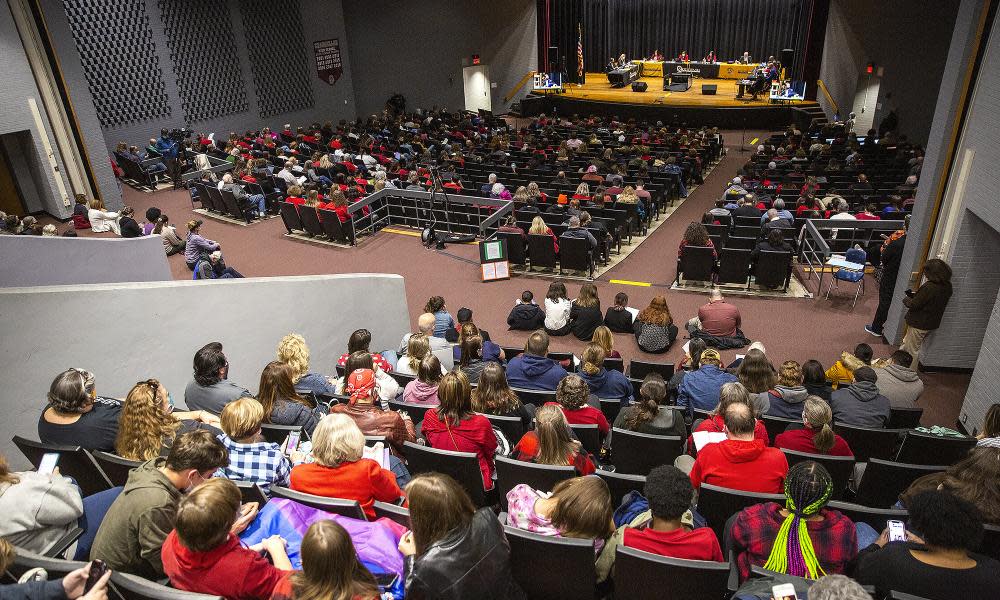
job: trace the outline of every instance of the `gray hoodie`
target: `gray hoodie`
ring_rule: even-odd
[[[808,390],[802,386],[789,387],[778,385],[769,394],[770,405],[767,414],[776,417],[790,419],[801,419],[804,400],[809,394]]]
[[[859,427],[884,428],[889,419],[891,414],[889,399],[879,393],[879,389],[875,382],[857,381],[848,387],[836,390],[832,393],[830,403],[833,413],[833,421]]]
[[[880,393],[888,398],[892,407],[897,408],[915,408],[917,399],[921,396],[924,386],[917,373],[911,369],[895,364],[890,364],[882,368],[874,369],[878,377],[877,386]]]

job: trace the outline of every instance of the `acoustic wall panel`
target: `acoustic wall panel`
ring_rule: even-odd
[[[158,3],[186,123],[193,123],[230,114],[246,112],[249,108],[227,0],[201,0],[194,2],[179,2],[175,0],[159,0]]]
[[[259,116],[265,118],[284,113],[307,109],[315,106],[309,67],[311,63],[306,51],[302,23],[302,16],[298,0],[275,2],[271,0],[242,0],[240,5],[256,92]]]
[[[66,12],[99,120],[105,128],[171,117],[171,113],[144,0],[62,0]]]

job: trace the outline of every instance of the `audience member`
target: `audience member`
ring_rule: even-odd
[[[438,598],[444,600],[457,600],[463,598],[493,598],[497,600],[518,600],[525,596],[511,575],[509,546],[504,537],[502,525],[490,508],[476,509],[465,490],[452,478],[445,474],[429,473],[416,476],[406,488],[410,506],[411,530],[400,539],[399,550],[405,556],[404,575],[406,596],[414,598]]]
[[[114,452],[122,406],[120,401],[97,396],[94,375],[82,369],[72,368],[56,376],[51,385],[47,397],[48,406],[40,415],[37,428],[40,441],[47,444],[65,446],[80,446],[85,449]]]
[[[705,446],[700,450],[689,474],[693,485],[696,489],[703,483],[750,492],[780,493],[788,468],[787,460],[780,450],[768,447],[764,441],[755,437],[756,420],[749,404],[736,402],[729,405],[723,414],[727,440]]]
[[[291,470],[290,483],[293,490],[320,496],[338,498],[357,501],[369,519],[375,519],[374,501],[394,503],[404,494],[397,483],[397,475],[374,460],[363,457],[366,437],[351,418],[344,414],[332,414],[323,418],[318,425],[312,441],[312,455],[314,462],[297,465]],[[402,469],[401,473],[406,473],[405,467],[397,467]],[[403,485],[409,477],[403,476]]]
[[[855,426],[875,428],[885,427],[891,415],[891,407],[888,398],[881,394],[876,384],[878,379],[874,370],[870,367],[865,366],[854,371],[854,383],[849,387],[836,390],[831,395],[830,405],[833,411],[834,422]]]
[[[911,498],[907,507],[909,512],[905,542],[889,542],[887,529],[876,542],[858,553],[855,576],[860,584],[874,586],[878,594],[885,595],[892,591],[903,592],[931,600],[949,600],[956,598],[971,600],[985,600],[993,597],[1000,586],[1000,562],[974,552],[980,546],[984,533],[980,512],[975,505],[946,491],[926,491]]]
[[[425,305],[424,312],[433,314],[435,319],[433,331],[433,336],[440,338],[446,338],[447,330],[455,328],[455,321],[448,311],[443,297],[439,296],[432,296]]]
[[[222,351],[224,346],[219,342],[210,342],[197,351],[194,357],[194,378],[185,388],[184,400],[187,407],[191,410],[203,410],[217,415],[228,402],[239,397],[252,395],[248,390],[228,381],[229,363]]]
[[[118,456],[131,460],[146,461],[160,456],[169,449],[175,437],[187,431],[198,429],[207,429],[213,433],[218,433],[219,417],[205,411],[175,411],[172,398],[164,385],[154,378],[137,383],[127,395],[122,405],[114,451]]]
[[[833,389],[835,390],[842,384],[849,384],[854,381],[853,374],[855,370],[864,366],[871,366],[873,355],[873,349],[866,343],[861,343],[856,346],[853,354],[846,351],[842,352],[841,358],[825,372],[826,379],[830,381]]]
[[[686,374],[699,368],[701,355],[707,348],[704,340],[695,338],[684,345],[684,355],[680,361],[676,364],[674,373],[667,384],[668,393],[671,404],[676,404],[680,386]]]
[[[166,255],[171,256],[185,251],[186,246],[186,242],[179,237],[174,227],[169,224],[169,219],[166,215],[162,215],[157,218],[151,232],[152,235],[160,235],[162,239]]]
[[[829,403],[833,389],[826,378],[825,371],[819,361],[811,359],[802,364],[803,380],[803,385],[806,389],[809,395],[817,395]]]
[[[618,292],[615,297],[614,305],[608,308],[604,316],[604,323],[613,333],[625,333],[629,334],[634,333],[633,321],[634,321],[634,313],[628,309],[628,295],[623,292]]]
[[[468,380],[462,371],[447,373],[442,379],[438,387],[438,396],[440,404],[426,412],[421,428],[424,436],[431,447],[450,451],[471,452],[477,455],[483,479],[483,489],[488,490],[493,489],[494,457],[497,447],[497,439],[487,418],[472,411],[471,398],[471,388]]]
[[[205,238],[201,235],[202,219],[188,221],[186,225],[188,232],[184,251],[186,264],[190,270],[194,271],[198,261],[202,256],[221,249],[220,245],[216,242]]]
[[[433,332],[435,325],[435,316],[431,313],[423,313],[418,318],[418,332],[423,334],[427,337],[431,352],[441,360],[442,367],[446,370],[450,370],[454,365],[452,346],[448,341],[441,337],[434,336]],[[410,336],[415,334],[408,333],[402,339],[399,352],[405,354]]]
[[[781,366],[778,373],[777,384],[768,391],[769,405],[766,414],[777,417],[788,419],[798,419],[802,417],[803,403],[810,393],[803,384],[803,370],[797,361],[785,361]]]
[[[837,510],[825,508],[834,490],[833,479],[822,465],[812,461],[806,461],[789,468],[784,485],[785,508],[774,502],[760,503],[744,509],[736,516],[732,528],[732,544],[741,581],[748,580],[752,566],[760,566],[770,571],[814,580],[828,573],[843,573],[857,551],[857,536],[853,522]]]
[[[614,427],[636,432],[664,436],[683,436],[687,429],[684,421],[682,412],[667,404],[668,399],[666,384],[660,374],[650,373],[645,378],[640,388],[640,396],[637,402],[620,410],[614,422]]]
[[[351,353],[344,366],[344,376],[335,380],[337,393],[341,395],[349,395],[347,384],[350,374],[359,369],[368,369],[374,371],[376,384],[375,391],[375,398],[379,400],[382,407],[387,409],[389,400],[394,399],[401,393],[400,386],[393,377],[381,369],[376,367],[369,352],[361,350]]]
[[[119,226],[119,213],[108,210],[100,198],[95,198],[89,201],[89,208],[87,218],[91,225],[91,229],[94,233],[111,231],[117,235],[121,235],[121,230]]]
[[[134,217],[134,209],[129,206],[124,206],[120,212],[118,223],[120,231],[120,235],[124,238],[135,238],[143,236],[142,230]]]
[[[535,216],[532,220],[531,225],[528,231],[529,236],[534,235],[538,235],[549,236],[553,245],[553,251],[557,256],[559,252],[559,248],[558,239],[550,227],[545,222],[541,216]],[[550,212],[561,205],[553,204],[549,210]]]
[[[926,261],[921,271],[921,275],[925,280],[915,292],[908,292],[902,303],[908,309],[905,318],[907,326],[902,343],[899,349],[910,354],[919,365],[919,351],[926,336],[939,327],[952,293],[951,275],[952,271],[949,265],[939,258]]]
[[[184,493],[212,477],[217,470],[228,465],[228,454],[222,443],[209,431],[190,431],[177,437],[165,458],[159,457],[146,462],[132,470],[122,492],[111,505],[100,524],[91,551],[91,559],[101,559],[113,570],[141,576],[151,580],[165,576],[160,550],[173,527],[178,506]],[[246,527],[257,514],[253,512],[244,512],[233,528],[239,530]]]
[[[993,447],[1000,448],[1000,404],[995,403],[990,406],[985,415],[982,430],[977,436],[977,447]]]
[[[525,346],[525,351],[509,361],[506,371],[507,381],[512,387],[529,390],[544,390],[553,391],[567,374],[566,370],[556,361],[547,357],[549,342],[548,334],[540,329],[529,336]]]
[[[576,477],[558,482],[550,492],[536,490],[525,484],[518,484],[506,494],[507,504],[507,524],[516,528],[547,536],[574,538],[594,541],[597,549],[603,548],[605,541],[614,531],[612,516],[613,508],[610,492],[604,480],[598,477]]]
[[[359,560],[350,535],[341,525],[329,518],[312,523],[303,537],[300,547],[302,570],[283,578],[277,583],[271,596],[271,600],[378,600],[379,588],[373,576]]]
[[[405,403],[424,404],[435,407],[439,404],[437,392],[443,374],[440,363],[436,356],[428,354],[420,362],[416,373],[417,378],[407,384],[404,389],[402,398]],[[419,337],[415,336],[411,338],[411,345],[414,338]],[[424,336],[419,336],[425,340]]]
[[[720,390],[724,384],[738,381],[737,377],[721,369],[721,358],[719,352],[711,347],[701,353],[699,360],[699,368],[686,374],[678,389],[677,405],[691,415],[694,409],[707,411],[713,409],[719,402]]]
[[[692,336],[699,335],[706,337],[706,342],[710,345],[719,345],[715,341],[722,338],[742,337],[742,333],[739,328],[741,324],[741,317],[738,309],[733,305],[725,301],[719,288],[713,288],[709,297],[709,302],[699,308],[697,317],[688,321],[686,328]]]
[[[455,338],[456,344],[453,348],[453,357],[456,364],[462,360],[462,348],[466,340],[471,337],[478,337],[480,340],[477,357],[480,360],[484,362],[502,362],[504,358],[504,354],[499,345],[489,340],[488,335],[485,331],[481,330],[470,320],[459,325],[459,332]]]
[[[59,540],[76,527],[78,520],[83,514],[84,509],[80,490],[71,478],[62,476],[57,469],[50,473],[45,474],[34,471],[10,472],[5,456],[0,455],[0,512],[5,518],[0,524],[0,538],[22,549],[38,554],[45,554]],[[0,596],[7,598],[7,594],[0,592]]]
[[[604,350],[606,358],[613,359],[621,359],[621,355],[618,351],[614,349],[614,337],[610,329],[605,325],[601,325],[595,329],[594,333],[591,338],[590,342],[598,345]]]
[[[835,456],[853,456],[853,453],[844,439],[833,432],[831,426],[833,415],[831,408],[821,397],[809,395],[802,404],[801,420],[802,418],[803,428],[789,428],[775,437],[774,444],[776,448],[812,454]]]
[[[234,600],[265,600],[270,598],[275,586],[293,570],[286,551],[287,542],[279,536],[272,536],[263,540],[259,547],[243,547],[238,537],[231,530],[240,513],[240,489],[228,479],[212,479],[200,485],[183,499],[177,509],[174,530],[169,533],[163,544],[162,556],[164,571],[175,589],[220,596]],[[266,552],[267,558],[261,555],[260,550]]]
[[[21,583],[5,584],[0,585],[0,597],[11,600],[107,600],[108,596],[107,588],[112,573],[109,569],[93,586],[88,592],[84,593],[93,565],[87,562],[84,566],[69,572],[64,578],[49,580],[35,577]],[[7,573],[9,567],[13,565],[15,558],[15,547],[7,540],[0,536],[0,572]]]
[[[547,334],[557,336],[567,335],[571,330],[570,317],[573,304],[567,297],[565,285],[560,282],[552,282],[549,287],[544,301],[545,309],[544,327]]]
[[[774,368],[762,350],[750,348],[736,370],[736,374],[740,383],[744,385],[750,395],[751,402],[757,416],[768,413],[770,402],[770,392],[778,380]]]
[[[602,411],[589,404],[591,397],[589,386],[579,375],[569,374],[560,381],[556,389],[556,399],[570,425],[597,425],[600,437],[604,440],[610,432],[610,426]]]
[[[589,475],[595,472],[595,466],[589,454],[582,447],[580,442],[572,438],[568,421],[560,407],[554,404],[547,404],[537,409],[535,416],[535,430],[527,431],[512,449],[511,456],[518,460],[540,464],[560,466],[574,466],[578,475]]]
[[[695,419],[692,423],[692,433],[688,438],[688,456],[693,458],[697,453],[697,448],[693,438],[694,432],[722,433],[726,431],[723,415],[730,404],[737,403],[743,403],[753,408],[749,394],[744,386],[737,382],[731,382],[723,385],[720,390],[718,405],[703,419]],[[770,445],[770,439],[765,425],[762,420],[756,419],[754,430],[754,438],[760,440],[766,445]],[[694,461],[685,459],[680,462],[674,462],[680,467],[688,472]],[[709,439],[706,443],[715,443]]]
[[[579,376],[587,383],[591,393],[599,398],[621,400],[623,406],[631,405],[633,390],[631,383],[622,372],[615,370],[609,370],[604,367],[604,361],[606,357],[604,349],[599,344],[591,343],[586,348],[583,354]]]
[[[264,441],[261,434],[265,413],[263,406],[254,398],[244,397],[233,401],[226,405],[221,414],[221,425],[224,435],[219,437],[228,452],[229,463],[220,470],[218,474],[231,480],[244,481],[259,485],[267,494],[271,485],[288,486],[292,463],[282,450],[280,444]],[[288,452],[294,456],[299,457],[299,453]]]
[[[310,353],[303,336],[293,333],[283,337],[277,347],[276,358],[279,362],[287,364],[292,370],[292,376],[295,392],[302,394],[314,394],[324,396],[329,396],[337,393],[334,379],[322,374],[309,371],[310,361]]]
[[[344,391],[351,397],[347,403],[339,403],[331,406],[330,412],[334,414],[339,413],[345,414],[353,419],[364,435],[385,437],[395,453],[402,455],[403,443],[416,441],[415,428],[412,419],[408,414],[389,410],[384,410],[376,404],[378,393],[375,372],[368,368],[359,368],[346,376]]]
[[[871,597],[860,584],[845,575],[833,574],[820,577],[809,589],[809,600],[871,600]]]
[[[425,335],[421,333],[410,335],[407,345],[406,351],[403,356],[399,358],[395,368],[395,372],[406,375],[417,376],[421,362],[425,357],[432,356],[430,349],[429,338]],[[442,366],[441,375],[445,372]],[[440,366],[440,359],[438,363]]]
[[[522,404],[519,397],[509,388],[503,367],[497,363],[488,363],[481,372],[478,385],[471,393],[473,411],[480,413],[501,416],[515,416],[520,417],[524,426],[529,427],[534,416],[535,408],[533,404]]]
[[[570,311],[570,328],[573,334],[580,340],[587,341],[591,339],[595,329],[603,324],[603,319],[597,289],[593,283],[586,283],[581,286],[579,295],[572,303]]]
[[[353,332],[349,338],[347,352],[341,355],[337,362],[337,366],[346,366],[347,360],[354,352],[363,351],[370,354],[373,362],[374,368],[377,368],[387,373],[393,370],[392,364],[379,353],[372,353],[370,349],[371,339],[371,334],[369,330],[365,329],[358,329]],[[450,346],[446,343],[443,347]]]
[[[203,255],[199,257],[195,264],[195,279],[218,279],[243,278],[244,276],[232,267],[228,267],[222,258],[222,254],[220,250],[216,250],[207,255]]]
[[[299,394],[295,389],[293,382],[294,371],[290,365],[272,360],[262,371],[257,398],[264,409],[264,422],[279,425],[302,426],[307,436],[311,436],[322,414],[311,400]]]
[[[901,350],[897,350],[891,355],[890,359],[879,366],[873,368],[877,376],[879,392],[888,398],[893,408],[917,408],[916,402],[920,397],[925,386],[914,369],[910,369],[914,358],[909,354]]]
[[[669,349],[678,334],[678,329],[674,323],[664,295],[655,295],[649,305],[637,314],[633,326],[633,331],[639,348],[645,352],[654,353],[662,353]]]
[[[705,247],[712,248],[713,258],[718,258],[717,252],[710,238],[707,230],[703,224],[692,221],[687,227],[678,248],[678,258],[682,257],[687,247]]]
[[[975,505],[982,515],[983,522],[993,525],[1000,525],[1000,488],[995,483],[1000,480],[1000,449],[993,447],[979,447],[972,450],[968,456],[944,471],[927,474],[915,480],[900,497],[900,504],[905,507],[909,506],[911,498],[924,491],[943,490]]]
[[[531,291],[526,290],[522,293],[521,298],[517,300],[507,319],[507,323],[510,330],[515,330],[534,331],[544,326],[545,313],[535,302]]]

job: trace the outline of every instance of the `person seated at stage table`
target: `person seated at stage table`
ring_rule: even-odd
[[[682,50],[678,56],[677,59],[678,62],[690,62],[690,56],[687,52],[686,50]]]
[[[712,50],[703,58],[704,62],[709,63],[714,63],[718,62],[717,60],[717,56],[714,50]]]
[[[651,61],[663,61],[665,58],[663,54],[657,49],[652,53],[652,54],[649,59]]]
[[[623,68],[627,66],[628,62],[627,58],[625,53],[624,52],[619,55],[617,63],[618,64],[618,68]]]
[[[750,64],[751,62],[751,56],[749,52],[745,51],[742,55],[740,62],[743,64]]]

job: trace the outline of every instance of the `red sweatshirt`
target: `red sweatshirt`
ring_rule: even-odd
[[[642,528],[626,527],[623,532],[622,542],[625,546],[667,557],[691,560],[697,560],[721,562],[725,561],[717,536],[712,529],[706,527],[693,530],[681,529],[668,532],[656,531],[648,527]]]
[[[438,408],[432,408],[425,413],[421,430],[431,447],[444,450],[476,453],[483,478],[484,489],[488,490],[493,488],[494,457],[497,449],[497,440],[489,420],[481,415],[474,415],[457,423],[446,423],[438,417]]]
[[[697,489],[703,483],[744,491],[766,493],[781,493],[788,466],[786,458],[780,450],[767,447],[762,440],[745,441],[728,439],[722,442],[706,445],[699,453],[690,475],[692,485]]]
[[[207,552],[199,552],[188,549],[181,544],[176,531],[172,531],[164,542],[161,555],[165,574],[169,577],[172,587],[182,590],[224,597],[228,600],[268,600],[276,586],[289,573],[276,568],[258,553],[241,546],[240,539],[231,533],[223,544]]]
[[[703,420],[693,431],[721,432],[725,432],[723,417],[720,415],[715,415]],[[756,421],[754,434],[755,438],[763,441],[765,446],[770,445],[770,440],[766,427],[760,419]],[[688,448],[688,453],[692,456],[696,456],[695,446],[692,433],[687,440]]]
[[[853,453],[845,440],[840,435],[835,435],[834,445],[829,451],[824,453],[819,451],[814,444],[814,437],[818,431],[806,428],[784,432],[776,436],[775,441],[775,447],[781,449],[816,454],[825,454],[831,456],[853,456]]]
[[[320,496],[358,501],[367,516],[371,519],[375,518],[373,506],[375,501],[394,502],[404,494],[397,484],[395,476],[391,471],[384,469],[374,460],[364,458],[357,461],[344,463],[336,467],[329,467],[314,463],[301,464],[292,468],[290,479],[291,489]]]
[[[565,416],[568,423],[572,425],[580,425],[597,424],[601,439],[603,438],[610,432],[610,426],[605,415],[600,410],[588,405],[582,407],[577,409],[569,409],[553,402],[547,403],[560,406]]]

